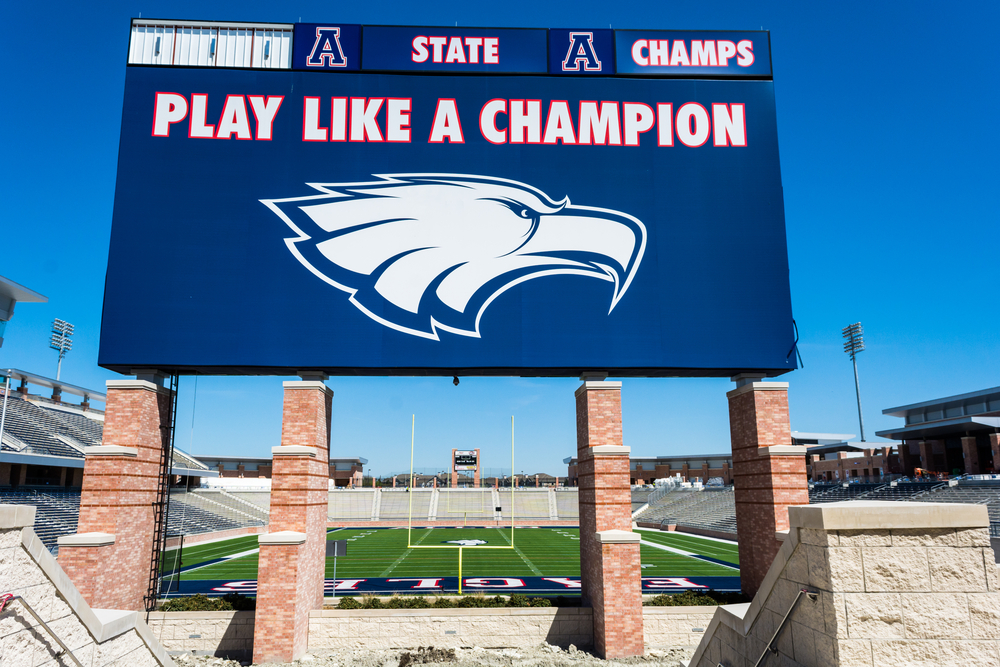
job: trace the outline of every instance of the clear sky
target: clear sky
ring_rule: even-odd
[[[318,21],[371,24],[698,29],[769,29],[771,38],[794,313],[805,367],[788,375],[793,430],[859,434],[851,363],[841,349],[840,328],[859,320],[865,325],[867,349],[858,361],[867,437],[899,422],[880,413],[887,407],[1000,385],[1000,179],[997,113],[1000,103],[995,47],[1000,4],[994,1],[934,3],[808,2],[477,2],[271,3],[231,2],[5,3],[0,13],[5,30],[4,92],[0,106],[0,274],[50,297],[47,305],[21,304],[7,330],[0,365],[55,376],[57,352],[47,349],[49,324],[56,316],[76,324],[76,345],[63,364],[63,381],[98,389],[116,375],[96,366],[116,167],[130,17],[281,22]],[[466,378],[455,388],[449,378],[330,378],[335,392],[332,455],[365,456],[376,474],[408,468],[410,415],[416,413],[417,466],[446,468],[449,449],[482,447],[485,467],[502,466],[509,453],[510,417],[516,418],[517,471],[566,474],[562,459],[575,453],[574,379]],[[734,386],[724,379],[625,379],[623,388],[624,440],[637,455],[696,455],[730,451],[726,391]],[[202,378],[181,378],[177,446],[195,453],[266,455],[280,442],[281,378]],[[249,316],[247,327],[267,326],[267,309]],[[170,257],[148,257],[150,271]],[[757,262],[748,257],[745,271],[751,275]]]

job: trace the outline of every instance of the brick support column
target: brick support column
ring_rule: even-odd
[[[741,584],[744,592],[754,596],[781,546],[774,533],[788,529],[788,505],[808,505],[808,487],[804,446],[791,445],[787,390],[787,383],[740,381],[746,383],[728,393],[740,565]]]
[[[622,445],[621,383],[586,381],[576,392],[580,525],[580,548],[583,603],[593,607],[594,641],[596,654],[604,659],[644,655],[639,534],[631,532],[631,499],[629,469],[629,448]]]
[[[308,613],[322,607],[324,590],[326,531],[329,479],[329,443],[333,392],[320,381],[293,381],[284,383],[284,396],[281,446],[273,448],[273,463],[269,534],[260,536],[258,586],[253,658],[254,663],[291,662],[300,658],[308,649]]]
[[[474,471],[474,487],[479,489],[480,485],[480,471],[481,467],[480,458],[480,449],[478,448],[473,451],[475,451],[476,459],[476,467]]]
[[[913,475],[914,467],[921,467],[918,455],[911,453],[911,447],[914,443],[908,440],[904,440],[898,447],[900,458],[900,463],[903,475],[909,477]]]
[[[153,504],[156,498],[162,450],[168,437],[167,424],[171,398],[169,390],[156,383],[144,380],[114,380],[106,382],[108,388],[102,446],[86,448],[77,534],[59,538],[59,562],[92,608],[143,611],[149,582],[154,532]]]
[[[973,437],[961,437],[961,444],[963,452],[964,464],[964,472],[967,474],[980,474],[981,472],[976,439],[973,435]]]
[[[919,467],[931,471],[935,471],[936,469],[934,462],[933,449],[933,441],[919,441],[918,445],[919,449],[920,463]]]
[[[1000,471],[1000,434],[996,433],[993,433],[988,435],[993,461],[994,472]]]

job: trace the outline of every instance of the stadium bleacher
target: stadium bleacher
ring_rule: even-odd
[[[58,537],[75,533],[79,517],[80,493],[71,491],[55,491],[32,489],[0,489],[0,504],[32,505],[36,507],[34,530],[44,545],[54,554],[57,550],[57,541]]]
[[[8,399],[2,446],[2,450],[30,454],[83,458],[83,446],[100,445],[103,423],[96,415],[92,417],[19,398],[12,393]]]
[[[328,498],[328,519],[333,520],[356,520],[367,521],[372,519],[373,513],[373,505],[376,495],[376,489],[344,489],[330,490]]]
[[[634,518],[638,521],[691,527],[719,532],[736,534],[735,505],[733,487],[729,487],[707,487],[703,490],[682,488],[671,491],[652,503],[645,511]]]
[[[167,536],[188,535],[241,528],[247,525],[263,525],[263,522],[242,522],[222,516],[209,509],[199,506],[203,500],[185,497],[194,494],[176,493],[172,492],[167,520]]]
[[[550,519],[549,494],[549,489],[540,489],[522,488],[514,490],[513,497],[513,516],[515,520],[532,519]],[[508,520],[512,517],[511,508],[511,496],[510,489],[500,489],[499,496],[502,519]]]
[[[412,495],[412,518],[426,520],[429,514],[433,489],[414,489],[412,494],[403,489],[388,489],[382,488],[381,493],[379,520],[399,520],[406,519],[411,516],[410,509],[411,495]]]
[[[268,524],[269,491],[225,491],[213,489],[175,490],[171,492],[167,535],[187,535]],[[856,499],[985,504],[996,535],[1000,533],[1000,481],[961,480],[953,482],[901,482],[897,484],[852,484],[845,488],[840,484],[818,484],[810,489],[810,502],[817,503]],[[634,520],[646,523],[670,524],[736,535],[735,495],[732,486],[719,489],[674,489],[655,501]],[[454,490],[417,489],[412,492],[412,518],[423,522],[433,513],[437,520],[494,519],[494,502],[499,499],[504,521],[511,518],[511,495],[509,490],[476,489]],[[58,537],[75,533],[79,515],[80,491],[43,488],[0,489],[0,503],[34,505],[37,509],[35,529],[45,546],[56,554]],[[404,488],[394,489],[336,489],[329,492],[329,520],[362,524],[372,520],[406,520],[410,515],[411,494]],[[551,519],[553,507],[561,521],[576,522],[579,516],[577,488],[557,489],[519,489],[514,492],[514,520]]]
[[[495,517],[493,490],[489,488],[479,489],[442,489],[438,491],[436,518],[441,520],[470,518],[491,520]],[[546,517],[548,516],[547,499],[546,500]],[[509,493],[506,498],[509,500]]]
[[[648,502],[649,497],[653,493],[653,489],[641,488],[643,489],[632,489],[631,494],[631,507],[633,512],[639,509]]]
[[[951,487],[946,483],[937,485],[934,489],[925,496],[921,496],[911,499],[917,501],[929,501],[947,503],[962,503],[986,505],[988,511],[991,524],[1000,524],[1000,484],[994,482],[971,480],[959,480],[957,485]]]
[[[561,520],[574,521],[578,521],[579,517],[578,489],[574,488],[559,488],[554,491],[556,503],[557,518]]]
[[[845,485],[841,483],[830,483],[826,484],[816,484],[809,489],[809,504],[832,502],[857,499],[887,485],[871,483],[858,483]]]
[[[902,500],[919,499],[924,494],[931,493],[948,486],[947,482],[900,482],[894,486],[890,484],[881,485],[880,487],[864,495],[862,499],[871,500]]]

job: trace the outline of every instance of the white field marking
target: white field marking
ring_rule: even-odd
[[[233,548],[234,544],[227,547],[221,544],[218,544],[205,550],[200,550],[201,544],[197,544],[195,545],[190,545],[184,550],[198,550],[199,555],[209,558],[222,557],[216,554],[225,554],[229,549]],[[227,539],[231,540],[234,538],[229,538]],[[249,544],[253,543],[251,540]]]
[[[234,540],[243,538],[244,537],[256,537],[258,534],[246,534],[248,535],[224,537],[209,539],[188,545],[185,546],[191,549],[205,545]],[[179,549],[181,545],[176,545],[165,548],[163,552],[167,552]]]
[[[386,578],[394,569],[397,566],[413,551],[410,547],[378,577],[382,578]],[[433,529],[426,529],[427,532],[416,541],[413,545],[419,545],[426,537],[430,535]]]
[[[666,535],[675,534],[678,536],[682,536],[705,540],[718,542],[729,545],[735,546],[739,545],[737,541],[688,533],[677,531],[664,531],[648,528],[639,527],[634,530],[640,531],[644,531],[653,533],[668,534]]]
[[[710,557],[717,557],[723,560],[727,560],[727,557],[732,556],[732,551],[720,548],[715,548],[709,545],[704,545],[701,552],[698,555]],[[674,548],[680,548],[679,546]]]
[[[231,560],[248,556],[259,553],[259,548],[254,549],[227,556],[213,562],[197,566],[181,572],[182,575],[186,575],[192,572],[208,567],[230,561]]]
[[[698,557],[701,555],[694,553],[648,541],[642,540],[641,539],[640,544],[670,552],[671,552],[703,562],[717,565],[738,571],[740,569],[735,566],[722,563],[717,563],[706,561]]]
[[[239,558],[259,553],[259,547],[253,549],[230,555],[221,557],[221,560],[215,560],[215,562],[202,565],[184,571],[182,574],[187,574],[203,568],[208,567]],[[344,529],[340,528],[328,532],[325,534],[329,535]],[[193,545],[197,547],[201,545]]]
[[[529,568],[535,576],[542,576],[542,572],[533,564],[517,546],[514,546],[502,531],[498,531],[505,540],[511,545],[513,549],[522,559],[522,560]]]

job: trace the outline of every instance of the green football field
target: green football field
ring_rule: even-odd
[[[337,578],[453,577],[458,575],[458,550],[452,540],[482,540],[492,547],[507,547],[502,549],[486,549],[468,546],[463,549],[462,577],[572,577],[580,575],[578,528],[546,528],[515,528],[511,547],[511,528],[413,528],[408,546],[406,529],[373,529],[355,528],[333,529],[327,534],[327,540],[347,540],[347,556],[337,559]],[[643,542],[640,547],[643,577],[728,577],[739,576],[737,546],[684,534],[640,531]],[[256,535],[183,548],[181,580],[253,580],[257,578],[258,555]],[[164,572],[174,568],[177,552],[165,553]],[[729,563],[725,565],[661,548],[656,545]],[[333,561],[327,560],[326,577],[333,577]]]

